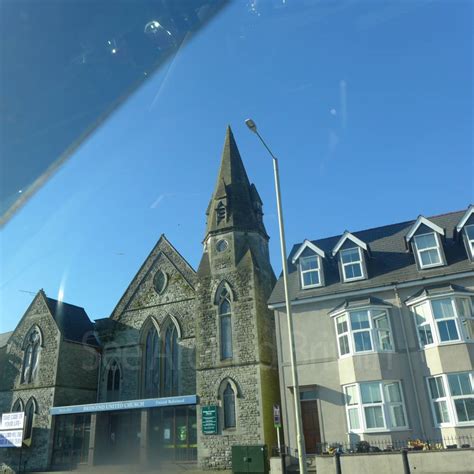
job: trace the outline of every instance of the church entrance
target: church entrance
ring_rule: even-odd
[[[86,464],[88,460],[90,432],[90,414],[74,414],[68,415],[58,416],[55,421],[55,432],[53,445],[52,462],[52,467],[56,469],[61,469],[65,468],[69,469],[77,467],[80,464]]]
[[[176,407],[168,407],[149,409],[149,433],[148,454],[149,460],[152,465],[164,462],[195,462],[197,459],[197,431],[196,406],[180,406]]]
[[[70,406],[52,407],[49,412],[56,417],[53,456],[53,466],[58,467],[74,467],[82,463],[93,465],[126,465],[133,466],[158,465],[162,463],[197,462],[197,443],[196,394],[152,399],[129,400]]]
[[[137,464],[139,461],[139,456],[141,429],[140,420],[140,411],[136,410],[117,412],[110,413],[108,417],[108,427],[103,454],[104,454],[104,460],[106,464]]]

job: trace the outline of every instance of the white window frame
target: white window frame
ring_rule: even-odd
[[[426,380],[427,386],[434,423],[436,427],[450,426],[452,418],[448,393],[446,390],[446,384],[445,380],[442,375],[437,375],[439,376],[427,377]],[[435,404],[442,404],[445,406],[448,419],[447,421],[438,422],[436,414]],[[434,397],[431,388],[430,380],[435,380],[438,393],[438,396]],[[439,394],[439,388],[440,384],[443,392],[443,396]]]
[[[364,264],[364,257],[361,250],[362,249],[358,246],[348,248],[340,250],[340,260],[342,272],[343,282],[349,282],[364,279],[366,278]],[[353,249],[357,249],[359,257],[359,260],[357,261],[345,263],[343,261],[343,256],[342,258],[343,253],[350,250],[355,250]],[[361,272],[361,276],[347,278],[346,274],[346,267],[350,265],[355,265],[359,264]]]
[[[349,327],[350,321],[349,323],[349,318],[348,313],[343,313],[338,316],[334,318],[338,349],[339,357],[352,356],[351,341],[351,335]],[[341,352],[341,347],[340,342],[344,337],[347,342],[348,351],[343,354]],[[340,332],[338,326],[341,320],[341,324],[345,324],[346,329]]]
[[[335,332],[337,340],[338,352],[340,358],[356,356],[356,355],[372,353],[388,353],[395,352],[394,344],[393,331],[391,324],[389,311],[387,307],[378,307],[373,306],[369,307],[345,311],[334,315]],[[382,318],[384,314],[376,314],[382,311],[384,312],[387,319],[389,335],[392,349],[382,349],[379,339],[379,333],[384,330],[376,326],[375,321]],[[367,328],[353,330],[351,326],[351,313],[362,312],[364,311],[368,312],[369,327]],[[369,332],[372,349],[363,351],[355,351],[355,345],[354,335],[361,332]],[[349,353],[341,354],[340,340],[345,336],[348,339]],[[347,328],[345,332],[338,333],[338,323],[345,317]]]
[[[461,372],[455,372],[451,373],[434,375],[426,378],[427,387],[434,424],[434,427],[440,428],[445,427],[470,426],[474,426],[474,420],[460,422],[457,417],[457,413],[455,405],[455,400],[470,398],[474,399],[474,393],[467,395],[452,395],[451,388],[448,377],[456,375],[468,374],[471,385],[474,389],[474,372],[465,371]],[[445,422],[438,422],[436,415],[435,403],[445,403],[446,405],[449,420]],[[430,385],[430,379],[437,379],[441,382],[444,392],[444,396],[442,397],[433,398]]]
[[[300,271],[301,285],[303,289],[308,289],[322,286],[321,263],[321,259],[319,255],[315,254],[313,255],[309,255],[304,257],[300,257],[299,261],[300,267]],[[308,273],[312,273],[317,272],[319,283],[315,284],[305,285],[304,279],[304,275]],[[317,264],[317,268],[307,270],[303,270],[303,264],[302,264],[304,260],[308,260],[310,259],[316,259]]]
[[[414,236],[414,244],[415,250],[417,254],[417,258],[420,269],[432,268],[444,265],[444,258],[441,249],[441,243],[437,232],[426,232],[428,233],[418,234]],[[420,250],[418,247],[417,240],[419,238],[428,235],[433,235],[436,242],[436,246],[432,247],[425,248]],[[421,257],[421,253],[424,252],[430,251],[432,250],[436,250],[439,258],[439,262],[430,264],[423,264]]]
[[[348,433],[375,433],[397,431],[404,431],[409,430],[409,427],[405,402],[401,381],[397,380],[389,380],[383,381],[377,380],[350,384],[343,386],[343,391],[345,399],[346,415],[346,420],[348,429]],[[383,419],[383,427],[371,428],[367,428],[367,422],[364,409],[369,407],[381,407]],[[378,384],[381,397],[381,402],[362,403],[362,393],[361,386],[364,384]],[[404,426],[393,426],[392,417],[392,408],[396,406],[402,407],[405,424]],[[388,399],[386,386],[397,383],[400,396],[401,402],[392,402]],[[359,428],[351,428],[349,412],[357,410]],[[354,387],[357,399],[356,403],[348,404],[347,391],[348,387]]]
[[[472,228],[474,232],[474,224],[469,224],[471,225],[466,225],[464,228],[464,232],[466,240],[467,246],[470,252],[471,258],[474,259],[474,238],[470,239],[467,229],[470,228]]]
[[[432,298],[425,298],[420,301],[414,302],[411,304],[417,336],[420,350],[439,345],[463,343],[473,343],[474,339],[470,338],[465,327],[468,324],[474,328],[474,309],[472,300],[469,296],[460,294],[448,294],[439,296]],[[434,316],[433,305],[433,301],[448,299],[451,301],[454,317],[436,319]],[[458,338],[446,341],[441,341],[438,322],[453,320],[458,334]],[[433,342],[424,345],[420,336],[420,327],[428,326],[430,328]],[[426,313],[426,321],[422,324],[418,324],[417,319],[416,309],[424,305],[428,310]],[[470,314],[466,315],[461,315],[458,306],[461,299],[467,301],[467,308]]]

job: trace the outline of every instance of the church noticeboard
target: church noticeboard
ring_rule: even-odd
[[[217,406],[202,406],[202,433],[209,435],[213,434],[217,434]]]

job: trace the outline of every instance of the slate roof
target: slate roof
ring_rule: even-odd
[[[289,255],[288,261],[289,269],[289,287],[290,297],[292,301],[321,296],[342,293],[430,277],[445,275],[474,270],[474,266],[468,258],[464,244],[460,238],[454,235],[455,228],[465,213],[465,210],[427,218],[436,224],[445,229],[444,250],[448,265],[419,271],[416,265],[414,255],[407,250],[405,237],[415,220],[375,228],[352,233],[369,246],[370,254],[366,259],[369,279],[352,282],[341,283],[338,266],[338,256],[331,258],[331,252],[342,235],[311,241],[326,253],[326,258],[322,259],[325,282],[323,287],[302,290],[296,265],[291,263],[293,256],[301,245],[301,243],[294,245]],[[269,299],[269,305],[284,303],[283,280],[281,275]]]
[[[252,231],[256,230],[267,236],[261,215],[257,209],[262,202],[254,185],[250,183],[232,132],[230,125],[227,129],[220,167],[214,191],[206,213],[207,214],[206,235],[227,230],[235,229]],[[216,209],[221,201],[227,206],[227,220],[217,223]]]
[[[406,303],[410,302],[422,297],[431,297],[452,292],[463,293],[470,296],[472,292],[460,286],[453,284],[445,284],[443,285],[436,285],[424,287],[419,291],[408,298],[405,302]]]
[[[349,299],[345,300],[340,304],[330,311],[329,314],[338,312],[344,310],[355,310],[359,308],[363,308],[369,306],[388,306],[387,302],[375,297],[370,296],[365,298],[355,299]]]
[[[58,301],[49,297],[45,297],[46,302],[50,311],[58,326],[61,333],[66,340],[94,345],[99,345],[94,335],[94,325],[90,320],[84,308]]]
[[[9,331],[11,332],[1,333],[0,334],[0,348],[1,348],[7,345],[7,343],[13,331]]]

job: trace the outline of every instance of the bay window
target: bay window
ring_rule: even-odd
[[[344,387],[345,399],[348,426],[350,432],[366,432],[399,430],[408,428],[405,405],[399,381],[378,381],[353,384]]]
[[[426,300],[419,304],[413,306],[413,311],[419,342],[421,348],[433,344],[440,344],[453,342],[472,341],[474,336],[474,320],[471,300],[466,297],[450,296],[448,297]]]
[[[474,425],[474,372],[462,372],[460,373],[443,374],[428,378],[428,387],[435,424],[439,426]]]
[[[335,318],[336,332],[338,341],[339,355],[341,356],[360,353],[393,351],[393,343],[392,334],[387,309],[372,308],[363,310],[351,311],[346,312]]]

